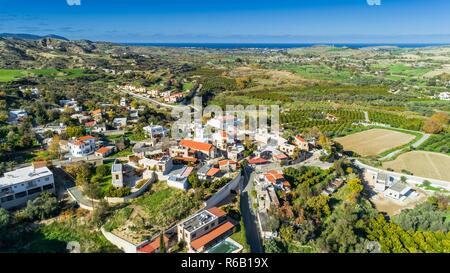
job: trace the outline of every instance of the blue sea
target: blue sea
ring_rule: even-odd
[[[401,48],[417,48],[435,46],[445,46],[450,44],[414,43],[384,44],[358,43],[348,43],[350,44],[338,43],[334,44],[330,43],[124,43],[124,45],[135,46],[169,47],[184,48],[198,48],[221,49],[243,49],[247,48],[268,49],[278,49],[301,48],[316,46],[333,46],[337,47],[360,48],[370,47],[387,46],[395,46]]]

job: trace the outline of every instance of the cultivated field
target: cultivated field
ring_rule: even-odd
[[[340,138],[337,138],[336,141],[342,145],[345,150],[355,152],[360,155],[365,156],[374,156],[391,149],[408,143],[415,139],[415,136],[408,134],[390,130],[384,129],[373,129],[357,133]]]
[[[392,169],[400,173],[403,170],[407,170],[418,176],[432,178],[442,180],[450,181],[450,156],[442,154],[430,152],[417,151],[413,151],[400,155],[396,160],[384,163],[382,167]]]

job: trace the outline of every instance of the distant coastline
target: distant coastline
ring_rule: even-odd
[[[387,44],[379,43],[122,43],[120,44],[131,46],[165,47],[186,48],[198,48],[221,49],[243,49],[247,48],[268,49],[279,49],[300,48],[304,48],[316,46],[329,46],[342,47],[355,48],[378,47],[387,47],[410,48],[418,48],[440,46],[450,46],[450,44],[442,43],[385,43]]]

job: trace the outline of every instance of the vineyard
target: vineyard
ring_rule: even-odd
[[[371,122],[387,124],[393,127],[411,130],[420,131],[422,127],[423,122],[421,119],[413,118],[407,118],[403,116],[395,114],[385,112],[375,111],[369,111],[369,118]]]
[[[285,129],[289,129],[295,131],[301,131],[309,128],[316,127],[320,129],[325,134],[333,136],[341,136],[351,132],[360,126],[352,124],[364,120],[364,114],[362,111],[352,110],[331,110],[327,111],[317,110],[291,110],[291,111],[281,114],[281,123]],[[336,120],[333,120],[332,116],[336,117]],[[327,119],[327,115],[329,115],[329,119]]]

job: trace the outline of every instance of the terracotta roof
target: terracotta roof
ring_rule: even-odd
[[[285,180],[284,176],[282,174],[275,170],[271,170],[264,174],[264,175],[271,183],[275,184],[277,181],[278,180]],[[284,181],[283,182],[284,184]]]
[[[220,170],[221,169],[216,168],[212,168],[205,174],[208,176],[213,176],[217,174]]]
[[[218,217],[221,217],[226,215],[226,213],[222,210],[216,207],[211,207],[213,208],[209,208],[208,211],[209,212]]]
[[[101,109],[97,109],[93,111],[92,112],[93,115],[97,115],[102,113],[102,110]]]
[[[90,122],[86,122],[85,125],[86,126],[91,127],[95,125],[96,125],[96,121],[88,121]]]
[[[94,137],[90,136],[84,136],[77,139],[79,141],[83,141],[91,139],[96,139]]]
[[[192,140],[188,140],[184,139],[180,141],[180,145],[195,150],[209,152],[213,147],[213,145],[208,143],[194,141]]]
[[[150,243],[136,250],[139,252],[144,253],[154,253],[160,246],[160,238],[158,237]],[[169,238],[165,235],[163,235],[163,239],[166,245],[166,247],[169,240]]]
[[[248,163],[251,164],[263,164],[268,162],[267,160],[260,158],[253,158],[249,160]]]
[[[219,162],[219,166],[232,165],[237,164],[237,162],[233,160],[222,160],[220,161]]]
[[[294,138],[297,140],[301,142],[308,142],[306,140],[299,135],[298,135]]]
[[[285,159],[288,157],[284,154],[280,154],[272,156],[277,159]]]
[[[110,147],[102,147],[95,152],[97,153],[104,154],[108,152],[113,148]]]
[[[226,222],[210,232],[191,242],[191,247],[197,250],[198,250],[210,242],[232,229],[235,226],[230,222],[228,221]]]

